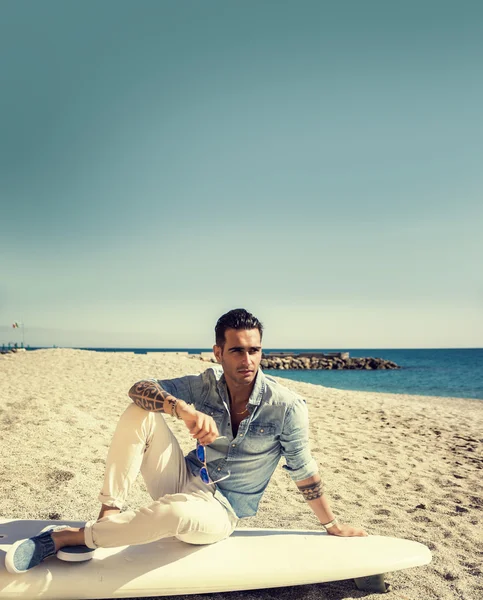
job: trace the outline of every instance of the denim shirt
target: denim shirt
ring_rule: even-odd
[[[229,397],[222,368],[212,367],[201,374],[166,380],[157,380],[158,384],[170,394],[191,404],[199,411],[213,416],[221,436],[206,448],[207,467],[212,480],[220,479],[229,473],[229,477],[216,484],[215,497],[229,510],[235,513],[238,518],[248,517],[256,514],[260,500],[282,455],[286,463],[283,467],[295,482],[313,476],[319,470],[310,452],[308,438],[308,411],[304,400],[259,370],[256,377],[255,384],[247,405],[248,416],[240,423],[236,437],[232,436]],[[193,449],[186,457],[187,467],[197,477],[202,466]]]

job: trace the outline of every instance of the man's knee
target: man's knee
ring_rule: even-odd
[[[141,431],[144,439],[153,435],[155,430],[162,433],[167,429],[166,423],[161,413],[156,413],[148,411],[132,403],[124,411],[120,418],[120,426]]]
[[[132,402],[132,403],[127,406],[125,410],[121,416],[121,419],[126,419],[132,421],[144,420],[147,418],[149,418],[150,412],[143,409]]]

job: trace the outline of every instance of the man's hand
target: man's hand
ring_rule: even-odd
[[[357,528],[352,526],[348,524],[337,524],[327,529],[327,534],[341,537],[364,537],[368,535],[362,528]]]
[[[179,400],[176,409],[178,415],[184,422],[193,438],[195,438],[201,445],[210,445],[219,435],[218,428],[213,418],[206,414],[196,410],[193,406]]]

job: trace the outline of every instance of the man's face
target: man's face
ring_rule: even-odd
[[[243,330],[227,329],[225,333],[225,343],[223,348],[215,345],[213,349],[216,358],[223,368],[224,374],[227,382],[239,386],[248,386],[252,384],[257,374],[261,358],[262,352],[260,334],[258,329]]]

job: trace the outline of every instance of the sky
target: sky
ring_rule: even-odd
[[[265,324],[264,346],[272,348],[414,348],[483,347],[483,31],[482,2],[356,0],[341,2],[297,0],[73,1],[3,0],[0,34],[0,344],[22,341],[22,328],[12,329],[12,321],[21,322],[26,346],[211,347],[216,319],[231,308],[245,307]]]

